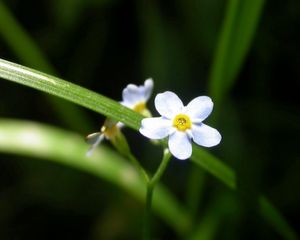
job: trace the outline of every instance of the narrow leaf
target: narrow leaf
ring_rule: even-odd
[[[212,66],[209,84],[209,91],[215,102],[219,103],[223,97],[227,94],[233,84],[249,50],[255,31],[257,27],[265,0],[229,0],[228,3],[224,21],[220,34],[217,47]]]
[[[139,128],[140,123],[142,116],[133,111],[110,99],[87,89],[63,80],[29,68],[0,59],[0,77],[7,80],[31,87],[39,90],[59,97],[87,108],[104,115],[118,120],[135,129]]]
[[[88,158],[85,156],[88,147],[83,138],[74,133],[34,122],[24,121],[20,121],[9,119],[0,119],[0,152],[2,152],[26,156],[34,157],[39,160],[44,160],[51,161],[81,170],[106,180],[118,186],[131,194],[140,201],[144,201],[146,193],[146,187],[142,178],[129,163],[119,155],[111,150],[103,146],[95,150],[94,155]],[[155,196],[153,200],[153,205],[155,212],[179,234],[186,232],[189,225],[189,219],[186,212],[166,188],[160,184],[155,191]]]
[[[234,171],[230,167],[226,166],[223,162],[216,157],[204,150],[199,147],[194,145],[193,150],[192,161],[197,165],[203,168],[209,172],[224,183],[231,189],[236,190],[236,179]],[[286,239],[293,240],[298,239],[297,235],[277,209],[273,206],[271,202],[263,196],[260,196],[259,201],[260,213],[265,220],[280,234]]]

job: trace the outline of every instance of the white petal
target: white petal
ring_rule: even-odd
[[[168,144],[170,152],[177,158],[181,160],[184,160],[190,157],[192,153],[192,146],[191,141],[189,137],[185,132],[177,131],[170,135]]]
[[[154,83],[153,82],[152,78],[148,78],[150,79],[146,79],[144,83],[144,96],[145,102],[148,101],[152,93]]]
[[[168,91],[166,91],[166,92],[158,94],[155,99],[155,106],[157,110],[162,116],[167,118],[169,119],[173,119],[173,117],[182,111],[183,107],[183,103],[175,93]]]
[[[141,134],[151,139],[162,139],[168,136],[173,130],[171,121],[167,119],[161,117],[157,117],[155,118],[144,118],[141,123],[141,127],[139,130]]]
[[[212,112],[213,106],[213,104],[212,99],[206,96],[201,96],[194,99],[187,105],[185,109],[185,113],[191,118],[192,122],[200,122],[207,118],[210,114]]]
[[[86,154],[87,157],[90,157],[93,153],[94,151],[97,147],[102,141],[104,139],[104,135],[100,133],[94,133],[87,136],[87,142],[92,145]]]
[[[211,147],[216,145],[220,143],[221,139],[222,138],[220,134],[217,130],[202,123],[200,124],[193,124],[192,129],[193,140],[199,145],[207,147]]]
[[[133,108],[135,104],[131,102],[127,101],[120,101],[119,103],[124,106],[131,109]]]
[[[131,107],[142,101],[144,101],[144,95],[143,91],[141,91],[140,87],[137,86],[133,84],[129,84],[123,91],[122,93],[123,101],[122,100],[121,104],[126,106],[128,107]]]
[[[117,122],[116,126],[119,128],[123,128],[125,125],[125,124],[121,122]]]
[[[138,86],[131,84],[127,85],[127,87],[123,90],[122,94],[123,100],[121,103],[121,104],[131,108],[132,107],[141,102],[145,102],[145,104],[150,97],[153,89],[153,80],[150,78],[144,82],[144,85]]]

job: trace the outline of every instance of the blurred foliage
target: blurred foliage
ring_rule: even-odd
[[[40,70],[55,74],[114,99],[120,100],[122,88],[129,83],[140,83],[150,76],[155,79],[155,93],[170,90],[177,92],[186,102],[194,97],[209,93],[217,97],[216,112],[212,114],[214,125],[223,135],[222,145],[216,149],[216,154],[236,170],[238,194],[231,192],[203,172],[193,173],[200,177],[190,181],[203,181],[186,193],[186,185],[194,165],[189,162],[172,161],[163,180],[182,202],[192,197],[199,198],[194,204],[189,200],[197,220],[197,239],[279,239],[277,233],[258,215],[259,193],[264,192],[298,232],[300,195],[298,190],[300,169],[297,136],[300,128],[297,102],[299,89],[294,85],[300,76],[298,51],[300,34],[297,30],[300,23],[300,1],[267,1],[259,19],[259,1],[215,0],[161,1],[75,0],[35,1],[7,0],[0,3],[0,57]],[[139,239],[141,209],[131,197],[107,183],[75,170],[45,162],[37,161],[29,157],[1,154],[0,159],[0,238],[6,239]],[[39,92],[0,80],[0,115],[11,118],[28,119],[47,123],[86,134],[98,130],[103,117],[80,109],[80,121],[75,117],[71,106],[64,106],[59,114],[58,107],[42,97]],[[159,152],[154,148],[145,144],[143,138],[130,131],[125,132],[133,146],[133,150],[147,168],[155,169],[158,164]],[[229,17],[225,13],[230,6],[237,11],[232,15],[238,35],[229,34],[227,53],[219,53],[223,59],[222,71],[232,68],[229,73],[219,73],[218,80],[212,80],[221,39],[227,39],[222,34]],[[154,235],[161,239],[175,239],[179,237],[161,221],[157,218]],[[13,20],[3,14],[4,5]],[[222,96],[216,96],[212,88],[218,89]],[[231,51],[230,47],[235,47],[241,52]],[[240,24],[245,24],[250,28],[241,28]],[[230,79],[227,87],[222,86],[228,81],[228,75]]]

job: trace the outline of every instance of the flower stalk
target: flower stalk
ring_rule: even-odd
[[[150,232],[151,226],[151,212],[153,195],[154,189],[156,185],[159,181],[166,169],[168,165],[169,161],[171,157],[171,154],[168,148],[164,150],[163,158],[157,170],[151,179],[147,182],[146,197],[146,203],[144,219],[144,240],[150,240],[150,236],[151,236]]]
[[[111,142],[116,149],[117,149],[119,153],[126,157],[130,161],[137,171],[143,178],[145,183],[148,183],[149,181],[149,177],[147,173],[141,165],[140,163],[132,153],[130,149],[129,145],[124,135],[120,132],[119,132],[118,136],[114,139]]]

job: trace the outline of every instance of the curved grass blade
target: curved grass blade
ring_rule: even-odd
[[[0,119],[0,152],[15,154],[24,156],[34,157],[40,160],[44,160],[51,161],[84,171],[103,179],[116,185],[128,192],[141,201],[145,200],[146,187],[143,180],[130,164],[119,155],[104,146],[95,150],[94,155],[88,158],[85,156],[88,147],[83,138],[76,134],[53,127],[34,122],[24,121],[20,121],[9,119]],[[189,226],[189,220],[188,215],[168,190],[161,185],[155,191],[155,196],[153,200],[154,211],[179,234],[186,232]]]
[[[192,161],[197,165],[203,168],[209,172],[224,183],[230,188],[234,190],[236,189],[236,177],[234,171],[215,156],[197,146],[193,145],[193,150]],[[276,231],[284,237],[284,239],[294,240],[298,239],[296,232],[292,228],[278,210],[274,207],[270,201],[263,196],[259,196],[259,200],[260,214]]]
[[[261,213],[264,218],[269,222],[272,227],[276,229],[280,235],[284,237],[284,239],[292,240],[296,240],[299,239],[297,235],[277,210],[272,204],[271,202],[267,200],[264,196],[260,196],[259,198],[259,202],[261,209]]]
[[[228,3],[224,22],[220,34],[216,51],[213,61],[209,84],[209,91],[215,102],[219,104],[219,103],[231,88],[249,49],[256,29],[258,24],[259,20],[265,0],[229,0]]]
[[[104,115],[118,120],[135,129],[138,129],[142,118],[141,115],[108,98],[87,89],[55,77],[49,75],[23,66],[0,59],[0,77],[4,79],[8,80],[37,89],[44,92],[54,95],[87,108]]]

